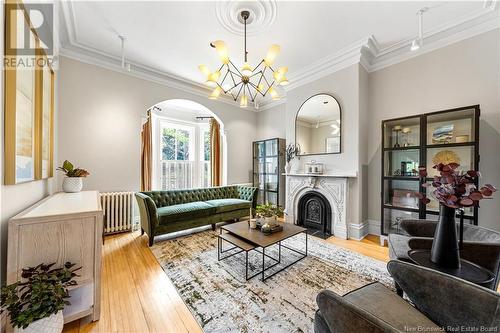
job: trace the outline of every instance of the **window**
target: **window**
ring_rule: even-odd
[[[162,190],[187,188],[210,187],[210,155],[209,132],[208,124],[201,124],[177,121],[164,118],[158,118],[158,135],[156,152],[159,157],[156,164],[158,170],[154,173],[158,179],[156,179],[156,183]]]

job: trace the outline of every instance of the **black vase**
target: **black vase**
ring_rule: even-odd
[[[455,209],[444,205],[440,203],[440,212],[439,221],[437,225],[431,251],[431,261],[439,266],[449,268],[460,268],[460,263],[459,244],[458,246],[455,218]]]

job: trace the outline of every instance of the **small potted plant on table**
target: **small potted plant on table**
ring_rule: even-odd
[[[22,280],[1,288],[0,297],[1,313],[7,311],[15,333],[58,333],[62,332],[64,323],[62,311],[65,305],[70,305],[68,287],[78,284],[73,278],[78,275],[74,272],[80,268],[73,269],[74,264],[67,262],[63,267],[53,269],[54,263],[46,265],[42,264],[35,267],[31,267],[23,269],[21,274]]]
[[[66,176],[63,181],[62,188],[64,192],[69,193],[73,193],[80,192],[83,186],[83,182],[82,177],[86,177],[90,174],[87,170],[80,168],[74,168],[73,164],[67,160],[65,160],[62,166],[57,168],[57,170],[64,172]]]
[[[268,204],[258,205],[256,209],[256,214],[259,218],[258,225],[260,225],[261,231],[265,233],[271,230],[271,227],[277,223],[277,217],[283,217],[283,210],[281,207],[267,203]]]

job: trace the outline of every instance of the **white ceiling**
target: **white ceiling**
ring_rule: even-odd
[[[63,45],[68,42],[68,33],[72,35],[77,44],[95,52],[115,57],[120,57],[120,42],[118,34],[126,37],[126,57],[129,62],[143,65],[181,79],[199,83],[203,82],[203,76],[198,70],[198,64],[204,64],[213,69],[220,65],[216,52],[208,45],[211,41],[221,39],[227,43],[231,57],[238,67],[243,61],[243,37],[228,32],[217,20],[216,3],[212,1],[197,2],[185,1],[75,1],[62,5],[68,7],[71,19],[65,18],[66,25],[70,25],[69,32],[63,32],[61,38]],[[446,2],[424,1],[398,2],[388,1],[352,2],[313,2],[309,1],[295,2],[276,1],[276,18],[266,32],[251,36],[248,40],[249,61],[255,65],[264,56],[269,46],[274,43],[281,45],[281,52],[276,61],[277,66],[288,66],[291,82],[295,74],[361,40],[373,35],[378,44],[378,49],[384,49],[416,37],[417,32],[417,10],[425,6],[431,9],[424,15],[424,28],[426,32],[438,30],[484,9],[484,1],[462,1]]]

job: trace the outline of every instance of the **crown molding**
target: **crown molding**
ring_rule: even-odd
[[[500,13],[496,1],[488,0],[483,2],[483,7],[465,16],[460,17],[425,33],[423,37],[423,46],[419,50],[414,52],[410,51],[410,47],[414,38],[409,38],[384,48],[381,48],[377,41],[373,38],[373,45],[366,45],[366,48],[362,51],[363,55],[361,63],[368,72],[373,72],[427,53],[492,30],[500,28]]]
[[[370,73],[410,59],[452,44],[495,29],[500,28],[500,13],[496,0],[484,0],[482,8],[442,25],[424,34],[424,46],[416,52],[411,52],[410,48],[413,38],[406,39],[386,47],[382,47],[373,35],[364,38],[334,53],[290,74],[289,78],[291,83],[284,88],[285,93],[350,66],[359,63]],[[205,85],[138,63],[131,63],[131,71],[122,69],[120,58],[82,44],[78,40],[75,27],[76,19],[71,1],[63,1],[60,6],[63,17],[63,30],[66,38],[61,38],[60,54],[63,56],[125,74],[150,81],[195,95],[206,97],[211,92]],[[257,112],[270,109],[286,102],[286,95],[277,101],[265,99],[257,108],[251,106],[247,109]],[[232,106],[239,107],[239,103],[224,95],[219,101]]]
[[[314,81],[318,79],[360,62],[362,53],[361,50],[364,46],[371,43],[372,36],[369,36],[358,41],[344,48],[337,52],[326,57],[290,74],[289,79],[291,83],[284,88],[287,92]]]
[[[175,89],[199,96],[206,97],[210,94],[211,90],[206,86],[200,83],[196,82],[138,63],[127,61],[130,66],[130,71],[122,68],[121,63],[121,58],[82,44],[78,40],[75,27],[76,18],[74,14],[73,5],[71,1],[63,1],[61,4],[64,26],[65,38],[61,38],[63,41],[60,46],[59,55],[76,60],[88,64],[97,66],[127,75],[146,80]],[[239,104],[228,96],[222,96],[217,100],[223,103],[239,108]],[[259,111],[251,105],[247,108],[254,112]]]

